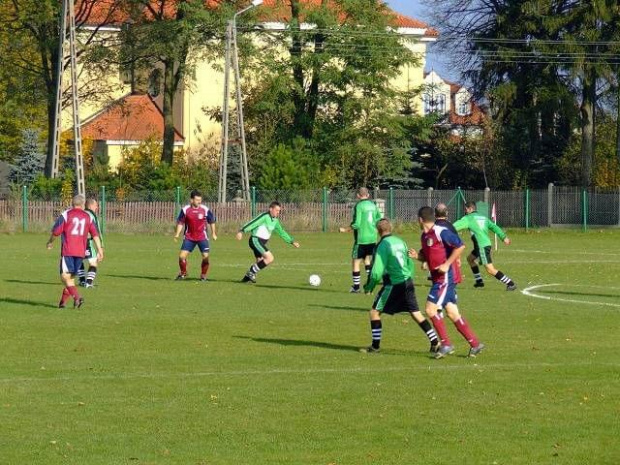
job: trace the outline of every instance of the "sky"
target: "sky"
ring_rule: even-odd
[[[423,0],[385,0],[392,10],[401,14],[421,20],[432,26],[431,19]],[[432,68],[445,79],[451,80],[459,82],[459,75],[450,69],[440,54],[434,53],[431,45],[427,58],[426,69],[428,72]]]

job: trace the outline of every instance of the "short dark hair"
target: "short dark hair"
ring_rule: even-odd
[[[436,218],[447,218],[448,210],[446,205],[442,203],[440,203],[435,206],[434,212]]]
[[[202,193],[198,190],[194,189],[195,190],[192,190],[190,194],[190,198],[192,198],[192,199],[196,197],[202,197]]]
[[[470,209],[476,210],[477,208],[476,203],[472,201],[469,201],[465,203],[465,207],[468,208],[472,208]]]
[[[272,201],[269,206],[270,209],[277,206],[277,207],[281,207],[281,203],[277,201]]]
[[[418,217],[424,222],[433,222],[435,221],[435,217],[434,210],[429,206],[424,206],[419,209],[418,213]]]

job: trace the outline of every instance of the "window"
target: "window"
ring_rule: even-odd
[[[157,97],[161,92],[161,84],[162,86],[161,80],[162,74],[159,69],[154,69],[149,76],[148,87],[148,92],[151,97]]]
[[[446,114],[446,98],[445,94],[439,93],[437,94],[423,94],[422,98],[424,105],[424,114],[428,114],[438,112],[442,114]]]

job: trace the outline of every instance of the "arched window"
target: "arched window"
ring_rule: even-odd
[[[161,70],[155,69],[149,74],[148,88],[148,92],[151,97],[157,97],[161,93],[162,79],[162,75]]]

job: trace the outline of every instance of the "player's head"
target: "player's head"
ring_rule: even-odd
[[[385,218],[381,218],[377,223],[376,227],[379,234],[382,237],[386,235],[391,234],[392,230],[392,226],[389,220]]]
[[[190,203],[191,203],[193,207],[199,207],[202,201],[202,193],[198,190],[193,190],[191,191],[190,196]]]
[[[72,206],[78,208],[84,208],[85,202],[86,200],[84,195],[80,194],[73,196],[72,202]]]
[[[435,221],[435,213],[432,208],[428,206],[424,206],[419,209],[418,214],[418,220],[422,228],[426,224],[433,224]]]
[[[281,206],[280,202],[276,201],[273,201],[269,206],[269,212],[271,216],[275,218],[279,216],[281,210]]]
[[[436,219],[440,219],[439,218],[443,219],[447,218],[448,214],[448,209],[446,204],[442,203],[438,203],[435,207],[434,213]]]
[[[357,198],[360,199],[365,199],[369,197],[369,190],[365,187],[359,187],[356,193]]]
[[[98,208],[98,201],[92,198],[88,198],[85,203],[85,207],[93,212],[97,212]]]
[[[472,201],[469,201],[465,203],[465,209],[466,213],[470,213],[475,211],[477,210],[476,203]]]

